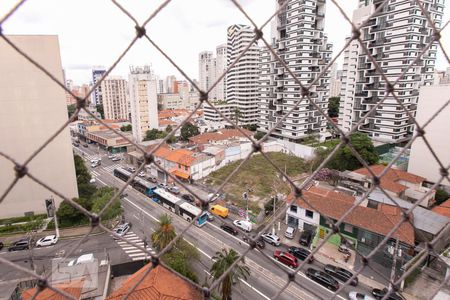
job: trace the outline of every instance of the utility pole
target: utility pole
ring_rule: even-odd
[[[275,222],[276,202],[276,197],[278,196],[274,195],[276,196],[272,196],[273,202],[273,218]],[[272,234],[275,234],[275,223],[274,221],[273,223]]]
[[[59,239],[60,234],[59,229],[57,217],[56,213],[56,209],[55,202],[53,196],[51,196],[52,204],[53,214],[55,226],[55,233],[57,238]]]
[[[390,284],[392,287],[393,289],[392,283],[395,279],[396,267],[398,252],[399,243],[399,239],[397,238],[396,240],[395,247],[393,251],[393,262],[390,277]]]

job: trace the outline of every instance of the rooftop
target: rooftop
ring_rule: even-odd
[[[445,217],[450,218],[450,198],[444,202],[437,206],[432,209],[432,211]]]
[[[206,144],[215,141],[220,141],[235,138],[246,137],[239,130],[235,129],[222,129],[216,132],[211,132],[202,134],[189,138],[190,141],[196,144]],[[242,129],[248,136],[252,136],[252,132],[248,130],[244,129]]]
[[[401,170],[395,169],[390,168],[385,175],[381,177],[381,181],[380,185],[382,188],[395,193],[400,193],[408,189],[408,187],[398,182],[400,181],[404,181],[416,184],[420,184],[426,179],[424,178]],[[387,167],[383,165],[373,165],[369,167],[376,176],[380,175],[384,170]],[[371,175],[366,168],[362,168],[352,172],[363,175],[370,179]]]
[[[94,131],[89,133],[100,137],[106,139],[111,139],[118,138],[122,139],[122,137],[118,135],[118,134],[111,130],[107,130],[103,131]],[[132,133],[130,132],[122,132],[122,134],[131,140],[132,140]],[[128,144],[130,143],[128,141],[124,141]]]
[[[385,236],[389,234],[393,227],[402,220],[401,210],[395,207],[391,208],[386,208],[382,206],[378,209],[374,209],[361,206],[357,206],[345,217],[344,222]],[[303,192],[303,198],[309,203],[322,215],[338,220],[352,208],[355,198],[346,194],[339,192],[330,192],[318,187],[313,187]],[[391,235],[395,238],[397,237],[402,241],[414,246],[414,230],[410,223],[403,223],[396,232]],[[296,205],[310,210],[313,208],[301,198],[294,199]],[[293,199],[294,195],[292,193],[287,200]]]
[[[120,288],[112,293],[107,299],[109,300],[116,299],[122,299],[137,282],[142,279],[143,275],[145,277],[130,294],[130,299],[141,299],[145,300],[162,299],[173,300],[177,299],[188,300],[196,300],[202,298],[202,294],[196,287],[164,267],[160,265],[153,269],[147,274],[148,269],[152,267],[152,264],[148,264],[128,278]]]
[[[78,280],[74,280],[67,283],[63,283],[52,285],[56,288],[63,291],[68,294],[72,296],[76,299],[80,299],[82,292],[84,283],[84,279],[80,279]],[[46,288],[40,292],[34,299],[39,300],[64,300],[68,298],[56,292],[49,288]],[[36,293],[37,288],[32,288],[26,290],[22,292],[21,299],[25,300],[32,299],[34,294]]]

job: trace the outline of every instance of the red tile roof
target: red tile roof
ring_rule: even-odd
[[[432,211],[439,214],[447,217],[450,218],[450,197],[449,199],[437,206],[432,209]]]
[[[194,152],[184,149],[172,149],[170,148],[166,145],[162,145],[161,147],[156,150],[154,154],[155,158],[161,158],[186,166],[190,166],[194,163],[196,159],[193,154],[194,154]],[[146,148],[147,151],[150,151],[156,146],[152,145]]]
[[[246,137],[239,130],[235,129],[221,129],[220,131],[216,132],[211,132],[202,134],[189,138],[190,141],[196,144],[206,144],[212,141],[217,141],[226,140],[231,138],[242,137]],[[248,136],[252,136],[252,132],[248,130],[244,129],[242,129]]]
[[[197,288],[174,273],[164,267],[159,265],[148,273],[145,277],[131,293],[128,299],[151,300],[159,299],[170,300],[193,300],[202,299],[202,294]],[[135,273],[129,278],[124,283],[121,287],[105,299],[109,300],[122,299],[129,291],[146,273],[151,264],[148,264]]]
[[[390,168],[386,173],[381,179],[380,186],[384,189],[398,194],[409,188],[401,183],[397,182],[401,180],[417,184],[421,183],[426,179],[416,175],[400,170]],[[374,174],[378,176],[378,175],[382,173],[387,166],[381,165],[371,165],[370,168]],[[354,171],[354,172],[368,177],[372,176],[366,168],[362,168]]]
[[[310,203],[312,207],[306,203],[303,199],[299,198],[295,199],[293,193],[288,197],[288,201],[292,200],[299,206],[303,208],[316,211],[323,215],[336,220],[340,219],[346,212],[350,210],[355,200],[355,198],[340,192],[332,191],[331,192],[318,187],[315,187],[303,192],[303,198]],[[400,210],[396,207],[391,207],[381,204],[378,210],[361,206],[357,206],[345,217],[344,222],[370,231],[376,233],[386,236],[394,226],[402,220],[402,216]],[[402,241],[414,246],[414,229],[410,223],[403,223],[393,235],[394,238],[398,238]]]
[[[83,288],[84,280],[80,279],[81,280],[74,280],[68,283],[63,283],[52,285],[54,287],[65,292],[66,293],[73,296],[76,300],[81,298],[81,293]],[[48,288],[43,289],[35,299],[38,300],[66,300],[66,297]],[[32,299],[32,298],[36,291],[36,288],[32,288],[26,290],[22,292],[22,299],[25,300]]]

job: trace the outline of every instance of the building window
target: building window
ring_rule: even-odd
[[[313,213],[314,215],[313,211],[307,210],[305,210],[305,216],[311,218],[313,218]]]
[[[353,233],[353,226],[349,224],[344,224],[344,231],[349,233]]]
[[[294,213],[297,213],[297,209],[298,207],[294,205],[291,205],[290,207],[290,211]]]

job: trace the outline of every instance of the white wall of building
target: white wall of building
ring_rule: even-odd
[[[308,217],[306,212],[307,210],[303,208],[296,205],[292,205],[287,208],[286,215],[286,223],[288,223],[289,217],[293,218],[298,219],[298,229],[303,231],[304,229],[304,225],[305,223],[317,226],[320,224],[320,214],[314,211],[310,210],[308,211],[312,212],[312,217]],[[295,209],[296,207],[296,211],[295,213]],[[292,207],[294,206],[295,208]]]
[[[0,119],[0,128],[1,136],[0,151],[14,158],[17,162],[22,163],[68,120],[64,91],[46,75],[29,62],[1,39],[0,44],[0,96],[1,100]],[[27,166],[30,173],[62,194],[69,198],[78,197],[74,163],[69,129],[67,125]],[[45,200],[53,195],[58,206],[62,200],[51,192],[25,176],[19,180],[0,205],[0,218],[24,215],[25,212],[46,213]],[[58,37],[54,35],[16,35],[6,37],[26,53],[32,55],[33,59],[43,66],[62,83],[63,77]],[[10,161],[0,156],[0,191],[4,192],[15,178],[14,166]]]

